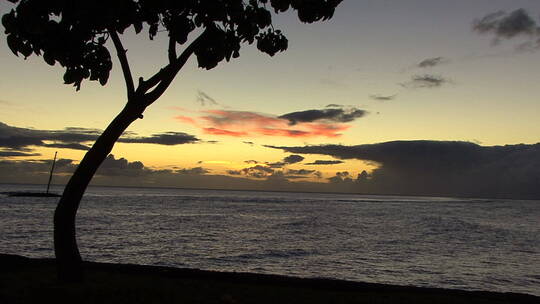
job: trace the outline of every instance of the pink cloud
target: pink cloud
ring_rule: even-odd
[[[173,118],[175,119],[182,122],[189,124],[196,125],[196,120],[190,117],[184,116],[180,116],[180,115]]]
[[[204,128],[202,129],[205,134],[218,135],[230,136],[237,137],[244,137],[250,135],[246,132],[240,132],[232,131],[224,129],[212,128]]]
[[[351,127],[343,123],[326,121],[312,122],[299,122],[292,126],[289,120],[272,115],[254,112],[244,111],[218,110],[203,110],[200,117],[176,116],[175,118],[178,122],[189,124],[201,129],[206,134],[224,136],[243,137],[272,136],[296,138],[307,138],[320,137],[335,138],[341,136],[341,133]]]

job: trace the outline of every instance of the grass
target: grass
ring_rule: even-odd
[[[269,303],[382,303],[531,303],[540,303],[540,298],[535,296],[509,293],[480,292],[374,284],[324,279],[306,279],[269,275],[218,272],[150,266],[96,263],[85,263],[85,282],[80,284],[61,284],[56,279],[54,260],[46,259],[31,259],[10,255],[0,255],[0,303],[12,304],[21,303],[191,303]]]

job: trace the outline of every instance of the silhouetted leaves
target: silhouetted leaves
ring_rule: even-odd
[[[178,44],[182,45],[194,40],[189,34],[205,32],[207,36],[194,52],[200,68],[212,69],[222,61],[238,57],[242,41],[251,45],[256,39],[259,50],[272,56],[287,49],[288,41],[281,31],[273,29],[271,9],[277,14],[292,9],[296,10],[301,21],[310,23],[331,18],[340,0],[183,0],[114,0],[73,1],[67,0],[27,0],[23,1],[7,0],[17,4],[16,8],[3,15],[2,21],[7,37],[7,44],[15,55],[22,54],[25,58],[33,54],[42,55],[45,62],[50,65],[58,63],[65,68],[64,83],[74,85],[78,90],[84,79],[99,81],[102,85],[106,85],[112,66],[111,56],[106,48],[110,30],[121,34],[131,26],[137,35],[147,29],[150,40],[164,30]]]
[[[271,5],[275,10],[276,13],[285,11],[289,8],[291,0],[271,0]]]
[[[275,55],[278,52],[285,51],[288,46],[288,41],[286,37],[282,35],[281,31],[277,30],[277,31],[268,30],[267,32],[259,34],[256,38],[257,38],[257,48],[261,51],[270,55],[271,56]]]
[[[7,36],[7,42],[8,46],[13,53],[17,56],[18,56],[18,53],[20,42],[14,34],[12,34]]]

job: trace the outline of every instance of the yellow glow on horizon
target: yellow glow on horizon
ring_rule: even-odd
[[[202,161],[203,164],[219,164],[230,165],[231,163],[230,161],[216,160],[211,160],[207,161]]]

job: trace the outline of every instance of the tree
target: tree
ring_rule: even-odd
[[[200,68],[210,70],[221,62],[237,58],[242,44],[254,44],[262,52],[272,56],[287,49],[288,41],[281,31],[273,28],[272,21],[272,11],[276,14],[295,9],[301,22],[310,23],[331,18],[335,9],[342,0],[136,0],[83,0],[79,1],[63,0],[7,0],[17,5],[1,18],[7,37],[7,44],[14,54],[26,57],[33,55],[41,56],[48,65],[60,64],[66,70],[63,77],[65,84],[73,84],[78,91],[84,80],[97,81],[106,86],[112,66],[111,56],[107,47],[112,44],[115,50],[124,76],[127,93],[127,101],[125,106],[86,153],[65,188],[54,214],[54,246],[59,279],[65,281],[79,281],[83,279],[82,261],[77,245],[75,231],[75,217],[82,197],[89,183],[99,166],[111,151],[116,141],[132,122],[143,117],[143,112],[165,92],[177,74],[192,55],[196,57]],[[169,63],[147,79],[140,77],[135,85],[125,49],[119,36],[131,27],[139,34],[146,30],[151,40],[160,32],[167,32],[169,39],[167,51]],[[185,46],[179,55],[176,49]]]

